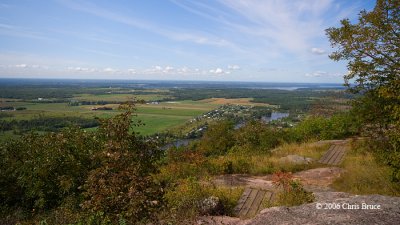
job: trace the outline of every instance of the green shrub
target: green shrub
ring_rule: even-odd
[[[233,132],[233,123],[229,121],[220,121],[220,122],[210,125],[207,130],[204,134],[199,143],[197,150],[201,152],[206,156],[217,155],[224,155],[235,143]]]
[[[83,184],[89,170],[95,166],[97,162],[92,159],[92,154],[99,150],[102,143],[93,138],[93,134],[77,129],[69,129],[59,133],[52,133],[44,135],[31,134],[19,139],[4,143],[1,147],[1,176],[5,179],[1,179],[4,183],[0,186],[2,202],[9,205],[20,205],[27,208],[43,209],[53,207],[59,205],[63,199],[78,192],[78,187]]]
[[[48,212],[61,207],[65,207],[82,215],[85,224],[93,216],[93,221],[110,221],[115,224],[121,215],[130,222],[143,221],[150,218],[162,204],[162,186],[153,179],[153,174],[158,172],[158,165],[162,152],[154,143],[138,138],[135,133],[130,133],[133,108],[127,107],[123,113],[112,118],[102,120],[100,129],[93,132],[86,132],[77,128],[68,129],[58,133],[51,133],[43,135],[33,134],[25,136],[20,139],[2,143],[0,147],[0,203],[2,208],[23,208],[34,216],[44,210]]]
[[[94,159],[100,162],[98,166],[90,171],[82,188],[85,200],[82,204],[82,208],[94,213],[99,212],[103,212],[114,221],[118,221],[118,217],[121,216],[131,221],[138,222],[150,218],[161,205],[161,199],[163,194],[161,186],[153,180],[152,174],[158,172],[158,167],[157,163],[161,156],[162,151],[150,142],[144,142],[137,138],[135,134],[129,132],[131,125],[131,111],[128,111],[109,119],[103,120],[99,132],[99,136],[105,138],[106,142],[101,151],[94,155]]]
[[[298,141],[296,142],[306,141],[314,139],[320,140],[339,139],[348,137],[353,136],[358,133],[360,126],[359,122],[353,114],[349,113],[339,113],[327,118],[320,116],[315,116],[309,117],[301,122],[293,128],[288,131],[286,138],[289,141]]]
[[[389,166],[391,171],[391,178],[393,182],[400,184],[400,132],[394,128],[390,130],[385,131],[385,136],[380,138],[368,139],[365,144],[367,145],[364,149],[374,154],[375,158],[380,162],[385,165]]]
[[[390,148],[388,149],[392,150],[387,154],[388,161],[387,159],[386,164],[390,166],[392,170],[392,181],[400,183],[400,130],[398,130],[394,129],[394,130],[390,132],[389,137]]]
[[[179,179],[183,179],[191,176],[199,178],[206,175],[208,165],[207,160],[201,152],[191,149],[187,146],[178,148],[173,147],[167,150],[166,155],[166,159],[160,169],[160,173],[157,175],[157,179],[163,182],[172,183]]]
[[[202,185],[197,179],[198,178],[190,177],[189,178],[183,179],[177,182],[175,186],[168,189],[165,194],[165,199],[168,205],[168,208],[176,213],[178,217],[182,216],[186,216],[188,218],[193,218],[199,214],[199,202],[209,196],[206,189],[205,184]]]
[[[274,204],[281,206],[294,206],[313,202],[315,199],[314,195],[310,192],[306,191],[298,180],[294,180],[291,173],[278,172],[273,175],[273,184],[281,190],[276,194],[276,199]]]
[[[165,201],[167,202],[169,211],[172,215],[169,217],[174,218],[178,221],[190,220],[203,213],[202,204],[204,200],[213,196],[218,198],[221,205],[219,209],[222,210],[214,213],[221,213],[225,215],[232,215],[233,210],[243,191],[243,188],[226,188],[216,187],[210,184],[210,182],[206,180],[199,180],[193,177],[179,180],[173,187],[168,188],[165,195]]]
[[[257,152],[261,153],[265,153],[279,145],[283,141],[282,134],[283,130],[275,129],[270,126],[259,121],[249,121],[246,125],[242,127],[234,133],[235,143],[235,148],[230,151],[236,151],[244,153],[253,153]]]

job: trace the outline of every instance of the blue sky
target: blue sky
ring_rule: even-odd
[[[376,2],[372,0],[198,0],[95,0],[91,1],[79,0],[8,0],[0,0],[0,77],[47,78],[122,79],[198,80],[290,82],[342,82],[343,76],[347,71],[345,62],[333,62],[327,56],[332,50],[325,34],[325,29],[332,26],[338,26],[340,19],[347,18],[355,21],[360,10],[364,9],[371,10]]]

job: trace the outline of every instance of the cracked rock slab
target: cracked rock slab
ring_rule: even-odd
[[[399,224],[400,218],[400,198],[378,195],[353,196],[345,197],[349,194],[337,192],[330,193],[325,191],[322,195],[317,198],[317,202],[294,207],[275,207],[262,210],[254,219],[245,222],[240,224],[253,225],[278,224],[291,224],[295,225],[314,224],[394,224]],[[362,205],[375,206],[375,208],[378,204],[380,209],[364,209]]]

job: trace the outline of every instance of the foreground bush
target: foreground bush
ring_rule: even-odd
[[[263,153],[267,153],[274,148],[283,142],[283,135],[284,131],[279,129],[274,128],[270,126],[259,121],[250,121],[242,127],[236,131],[234,135],[236,143],[236,150],[245,153],[257,153],[255,152]]]
[[[227,188],[217,187],[213,185],[207,180],[199,180],[193,177],[187,177],[189,178],[179,180],[170,186],[165,193],[165,198],[168,208],[167,212],[169,213],[168,219],[173,223],[179,223],[186,224],[200,215],[232,215],[234,207],[236,206],[237,202],[242,194],[244,188]]]
[[[130,132],[133,108],[131,106],[121,109],[125,111],[113,118],[102,120],[100,129],[92,133],[77,129],[69,129],[61,132],[42,135],[32,134],[20,139],[0,145],[1,186],[0,187],[1,207],[5,209],[22,208],[27,212],[33,212],[33,216],[44,211],[57,211],[60,206],[64,212],[69,210],[79,215],[81,221],[98,221],[106,223],[116,223],[122,218],[132,222],[144,221],[151,218],[156,208],[160,208],[162,195],[162,188],[151,176],[157,172],[157,163],[161,156],[161,151],[153,143],[143,141],[134,134]]]
[[[210,125],[206,131],[201,139],[197,149],[199,151],[206,156],[217,155],[222,155],[226,153],[234,144],[233,127],[233,123],[230,121],[220,121],[220,122]]]
[[[274,204],[281,206],[295,206],[307,203],[312,203],[315,199],[314,195],[310,192],[306,191],[298,180],[294,180],[291,174],[292,173],[278,172],[273,175],[273,184],[281,190],[277,194],[276,199]]]
[[[327,118],[320,116],[313,116],[308,118],[301,122],[295,127],[289,130],[288,131],[287,141],[305,141],[313,139],[322,140],[337,139],[341,139],[352,136],[357,135],[361,126],[355,115],[348,112],[344,113],[339,113]]]
[[[59,205],[68,196],[79,193],[78,187],[83,184],[88,173],[98,162],[91,157],[95,154],[102,145],[102,141],[93,138],[93,134],[77,129],[70,129],[59,133],[52,133],[44,135],[30,134],[21,139],[15,140],[5,143],[0,147],[1,151],[1,183],[0,187],[2,203],[11,206],[21,206],[27,209],[41,210],[51,208]]]

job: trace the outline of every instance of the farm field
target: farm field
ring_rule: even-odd
[[[203,114],[218,107],[220,104],[211,104],[199,101],[179,101],[175,102],[162,102],[155,104],[138,104],[136,113],[137,115],[136,119],[140,120],[146,125],[135,128],[135,131],[139,132],[143,135],[149,135],[169,129],[183,124],[190,119]],[[21,107],[27,108],[24,110],[6,112],[12,115],[12,117],[3,118],[6,120],[28,120],[40,117],[64,117],[71,116],[92,119],[96,117],[103,118],[110,117],[119,113],[118,109],[118,104],[111,104],[101,105],[101,106],[113,108],[113,110],[91,110],[95,107],[100,107],[100,105],[86,105],[72,106],[67,103],[48,103],[15,101],[13,102],[7,102],[6,106]],[[3,101],[2,106],[6,105]],[[104,100],[99,98],[96,100]],[[106,99],[110,100],[111,98]]]
[[[167,96],[162,94],[145,94],[141,95],[133,94],[100,94],[96,95],[92,94],[83,94],[74,96],[72,99],[80,101],[126,101],[134,99],[132,98],[140,99],[146,101],[154,101],[161,100]]]
[[[40,84],[36,86],[25,85],[19,86],[0,86],[1,131],[5,131],[0,135],[5,136],[7,132],[13,132],[19,134],[25,133],[32,129],[38,128],[39,131],[52,131],[75,124],[86,129],[94,129],[99,124],[94,118],[108,118],[120,113],[117,109],[119,104],[131,100],[143,100],[144,103],[137,104],[137,119],[143,122],[145,126],[135,127],[135,131],[139,132],[144,135],[150,135],[168,130],[174,133],[186,133],[198,129],[206,123],[229,114],[239,120],[244,116],[243,111],[248,115],[261,117],[272,110],[283,110],[303,113],[311,103],[320,99],[324,99],[335,92],[305,90],[291,91],[260,89],[228,88],[208,88],[210,84],[198,84],[200,88],[187,88],[183,85],[175,87],[168,84],[159,85],[149,84],[153,87],[144,87],[140,84],[86,84],[82,86],[73,83],[59,86]],[[221,109],[222,105],[229,106]],[[250,113],[251,108],[255,109]]]
[[[221,105],[222,104],[236,104],[241,105],[258,106],[272,106],[269,104],[265,103],[261,103],[251,102],[255,99],[253,98],[231,98],[233,99],[227,98],[211,98],[202,100],[198,101],[204,103]]]

